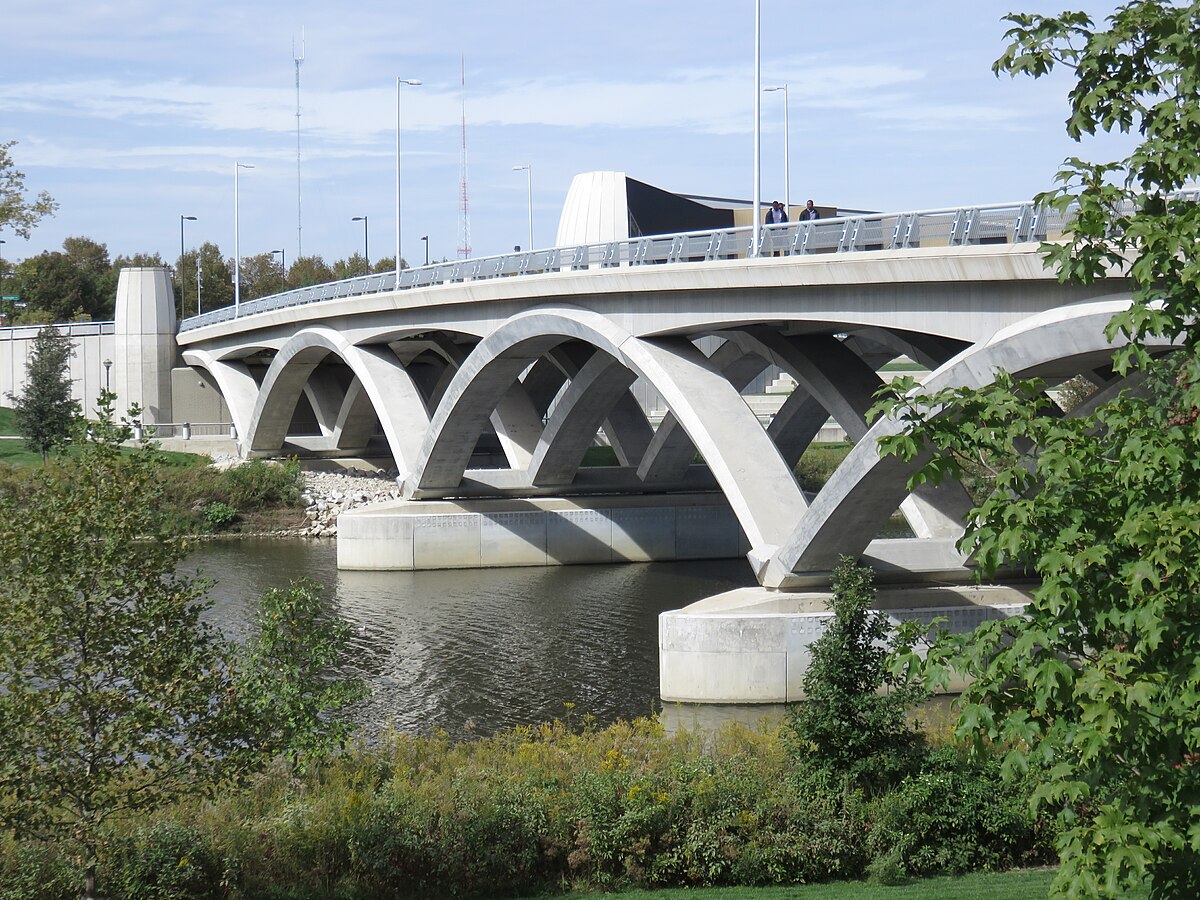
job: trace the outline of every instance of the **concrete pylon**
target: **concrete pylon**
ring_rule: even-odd
[[[171,372],[177,357],[175,305],[172,277],[168,269],[161,267],[123,268],[119,275],[115,304],[115,348],[110,389],[117,394],[116,411],[118,417],[127,415],[131,403],[142,408],[141,420],[148,424],[172,422]]]

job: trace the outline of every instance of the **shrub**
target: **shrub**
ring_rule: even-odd
[[[199,900],[222,897],[222,868],[206,836],[194,827],[168,821],[164,821],[140,828],[115,844],[106,893],[131,900]]]
[[[921,772],[912,776],[874,804],[870,847],[876,858],[871,867],[876,874],[899,871],[908,876],[924,876],[941,873],[956,874],[975,869],[995,870],[1025,864],[1042,864],[1053,861],[1052,840],[1043,823],[1030,812],[1029,799],[1032,785],[1003,785],[998,756],[968,761],[954,747],[931,751]]]
[[[788,722],[797,749],[805,765],[828,769],[866,786],[881,787],[891,783],[911,769],[924,745],[923,735],[907,722],[907,710],[928,696],[920,682],[892,675],[888,667],[888,639],[896,640],[884,614],[870,609],[875,597],[872,571],[843,556],[832,577],[832,603],[834,616],[823,634],[811,646],[811,663],[805,678],[806,702],[793,706]],[[901,648],[907,650],[906,639],[900,639]]]
[[[27,842],[18,843],[10,840],[0,845],[0,900],[53,900],[78,895],[82,882],[77,869],[63,847]]]
[[[213,531],[219,530],[231,524],[237,518],[237,510],[231,506],[220,501],[215,501],[205,506],[203,516],[206,523]]]
[[[230,468],[225,471],[225,480],[228,486],[229,502],[237,508],[255,508],[271,504],[294,505],[299,501],[301,491],[299,463],[294,459],[281,464],[255,459]]]

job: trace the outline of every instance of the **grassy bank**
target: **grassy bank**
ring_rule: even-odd
[[[153,452],[160,465],[159,494],[154,500],[168,532],[176,534],[204,534],[270,531],[300,526],[304,521],[301,497],[303,484],[298,463],[276,463],[257,460],[226,470],[215,469],[204,455],[157,450]],[[27,450],[23,440],[15,434],[12,409],[0,406],[0,495],[18,497],[35,488],[34,475],[43,464],[41,454]],[[55,454],[51,454],[50,465],[54,464]]]
[[[657,722],[647,720],[579,730],[559,722],[456,745],[443,735],[387,737],[379,747],[356,749],[302,775],[280,765],[244,788],[114,827],[103,853],[106,897],[225,897],[282,900],[463,896],[526,896],[675,887],[721,889],[708,896],[732,897],[731,888],[874,880],[892,882],[1053,862],[1053,830],[1027,811],[1031,784],[1001,787],[993,760],[970,762],[948,747],[934,750],[906,777],[885,789],[868,791],[803,764],[777,722],[753,728],[731,725],[714,734],[665,734]],[[17,896],[40,900],[69,894],[72,847],[0,843],[0,884],[27,886]]]

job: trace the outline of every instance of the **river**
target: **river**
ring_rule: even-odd
[[[216,581],[210,592],[215,620],[228,634],[246,634],[257,597],[271,587],[285,587],[291,578],[308,577],[324,585],[328,600],[354,627],[347,672],[366,679],[372,694],[353,711],[369,737],[388,727],[419,734],[442,728],[456,739],[564,716],[590,714],[601,723],[659,712],[657,615],[715,593],[755,583],[745,560],[417,572],[345,572],[336,569],[336,545],[332,539],[244,539],[206,543],[190,556],[185,567]]]

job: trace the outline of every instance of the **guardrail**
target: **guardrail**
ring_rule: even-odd
[[[182,423],[146,423],[134,425],[133,439],[140,441],[145,438],[154,439],[177,438],[189,440],[195,437],[219,437],[237,440],[236,426],[231,422],[199,423],[184,422]]]
[[[182,332],[244,316],[321,301],[423,287],[498,278],[627,266],[692,263],[749,258],[753,247],[753,226],[641,237],[572,247],[552,248],[434,264],[402,270],[398,286],[395,272],[380,273],[297,289],[219,309],[183,320],[178,328]],[[1070,215],[1020,202],[894,213],[857,214],[803,222],[761,226],[757,257],[863,252],[929,246],[953,246],[1040,241],[1060,235]],[[1182,195],[1195,200],[1200,191]]]

